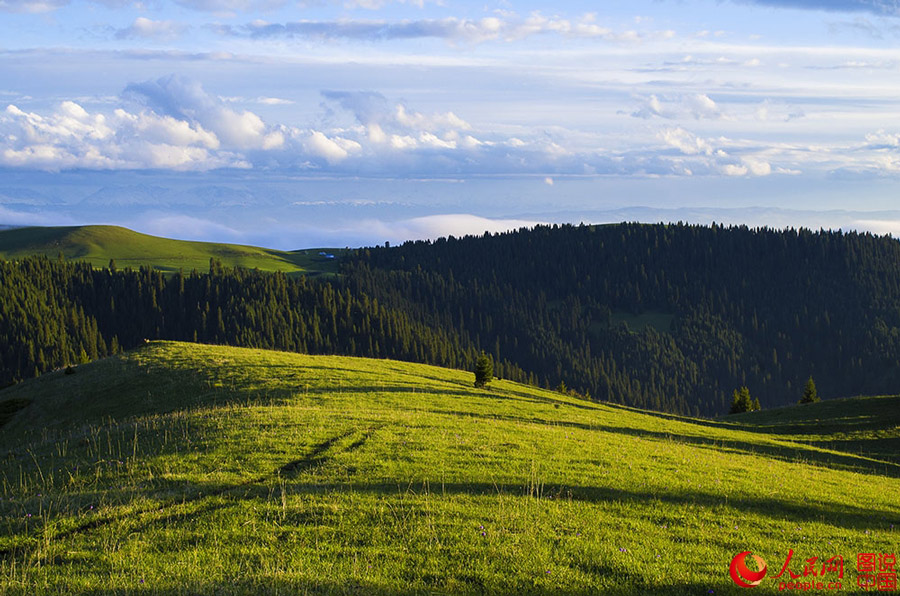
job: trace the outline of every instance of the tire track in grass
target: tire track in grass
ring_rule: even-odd
[[[236,485],[221,487],[208,492],[200,493],[191,499],[172,500],[149,507],[139,511],[120,514],[93,520],[51,536],[49,540],[56,541],[87,533],[130,517],[136,517],[152,514],[165,514],[167,519],[184,519],[225,508],[228,504],[211,505],[200,510],[169,513],[169,510],[179,507],[188,507],[204,499],[221,496],[227,496],[242,490],[285,475],[296,476],[308,470],[325,464],[340,453],[350,453],[362,447],[374,433],[386,425],[382,424],[362,429],[352,429],[332,437],[313,446],[311,450],[306,456],[286,463],[271,472]],[[26,554],[39,545],[27,545],[13,546],[0,550],[0,558],[6,558],[17,553]],[[326,455],[335,445],[358,434],[362,436],[342,450],[330,455]],[[34,535],[35,542],[47,541],[42,528],[39,534]]]

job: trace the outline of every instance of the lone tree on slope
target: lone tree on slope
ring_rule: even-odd
[[[801,397],[799,401],[800,404],[813,403],[820,401],[813,378],[810,376],[806,383]]]
[[[483,388],[487,386],[493,378],[493,363],[491,357],[483,352],[482,352],[476,361],[475,372],[475,387],[479,388]]]
[[[738,390],[736,389],[733,393],[733,400],[729,414],[733,414],[759,410],[760,406],[758,399],[752,399],[748,387],[742,387]]]

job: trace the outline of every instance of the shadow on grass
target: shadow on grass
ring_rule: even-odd
[[[641,576],[634,574],[623,574],[621,570],[611,572],[622,579],[616,588],[578,587],[557,584],[552,578],[538,577],[508,586],[487,585],[480,577],[452,575],[426,578],[427,582],[420,581],[409,582],[415,585],[406,588],[363,580],[349,579],[345,581],[290,579],[211,581],[203,583],[190,582],[183,585],[136,585],[132,588],[95,589],[71,592],[67,588],[66,593],[82,596],[104,596],[110,594],[126,596],[151,593],[161,596],[180,596],[187,594],[194,596],[262,596],[278,594],[312,594],[354,596],[420,596],[440,594],[473,594],[553,596],[595,596],[600,593],[610,595],[659,594],[667,596],[682,596],[726,592],[735,585],[724,583],[718,578],[708,583],[674,583],[669,586],[648,586]],[[136,584],[141,580],[134,578]]]
[[[720,452],[725,451],[751,455],[759,455],[783,461],[808,463],[838,469],[900,478],[900,464],[889,461],[870,459],[868,453],[862,456],[846,452],[846,449],[841,449],[841,442],[829,442],[822,444],[799,444],[795,447],[784,445],[773,445],[733,439],[710,438],[668,431],[657,431],[604,424],[593,424],[563,420],[552,420],[535,417],[529,418],[503,414],[481,414],[469,411],[436,410],[433,412],[465,418],[479,418],[527,424],[536,424],[551,427],[562,427],[593,431],[600,431],[625,435],[639,438],[686,443],[715,450]],[[822,448],[831,448],[842,453],[822,451]]]

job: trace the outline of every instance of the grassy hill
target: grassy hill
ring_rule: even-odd
[[[99,268],[108,266],[110,259],[115,259],[117,267],[124,269],[150,265],[159,270],[175,272],[181,269],[188,273],[193,269],[208,271],[210,257],[216,258],[229,267],[259,268],[264,271],[279,271],[291,274],[335,273],[337,269],[336,259],[330,259],[320,255],[320,249],[284,251],[241,245],[174,240],[147,235],[116,226],[97,225],[69,227],[34,227],[0,230],[0,259],[16,259],[35,254],[43,254],[55,259],[60,253],[68,260],[86,261]],[[326,249],[327,253],[338,255],[343,251]]]
[[[261,593],[416,594],[436,593],[545,594],[727,594],[740,592],[727,576],[730,559],[746,549],[765,558],[771,571],[757,592],[777,592],[775,575],[793,548],[792,572],[802,572],[805,559],[845,557],[844,592],[855,589],[857,552],[896,552],[900,534],[900,460],[879,446],[900,436],[900,400],[894,396],[830,402],[713,422],[577,401],[562,394],[496,380],[489,390],[474,389],[472,373],[393,361],[305,355],[155,341],[141,349],[79,367],[76,374],[50,373],[0,392],[0,568],[0,594],[257,594]]]

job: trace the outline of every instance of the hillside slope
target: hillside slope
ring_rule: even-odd
[[[111,259],[115,259],[117,267],[137,269],[141,266],[151,266],[159,270],[173,272],[182,269],[186,274],[195,269],[202,272],[209,270],[209,259],[213,257],[229,267],[257,268],[263,271],[279,271],[290,274],[336,273],[336,260],[322,257],[317,249],[302,250],[289,252],[243,245],[175,240],[147,235],[117,226],[94,225],[69,227],[34,227],[0,230],[0,259],[18,259],[39,253],[54,259],[61,253],[66,260],[86,261],[97,267],[107,267]]]
[[[620,593],[733,593],[727,565],[738,552],[752,550],[777,570],[793,548],[792,572],[801,572],[806,558],[844,556],[846,586],[856,586],[856,552],[895,552],[900,524],[900,462],[872,455],[879,450],[810,444],[803,433],[757,417],[721,422],[667,416],[587,402],[506,381],[496,381],[488,391],[473,388],[471,373],[393,361],[305,355],[154,341],[141,349],[79,367],[75,374],[50,373],[0,392],[0,411],[14,403],[0,438],[0,592],[15,594],[69,593],[242,594],[275,593]],[[887,415],[865,429],[897,438],[898,398],[878,398]],[[806,408],[791,416],[806,422],[825,411]],[[778,581],[768,576],[758,591],[775,592]],[[841,415],[850,417],[858,402],[848,402]]]
[[[350,255],[341,272],[375,299],[448,328],[477,335],[478,347],[524,371],[546,387],[564,385],[606,401],[683,414],[721,415],[728,411],[734,390],[745,385],[765,409],[797,402],[807,379],[813,376],[823,398],[894,392],[900,385],[900,309],[900,242],[893,237],[835,231],[753,229],[721,226],[619,224],[600,226],[542,226],[501,234],[410,242],[398,247],[373,247]]]

